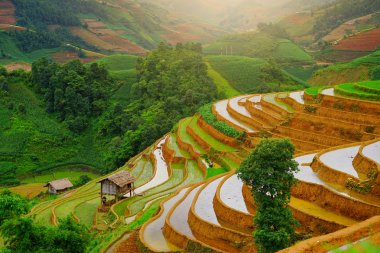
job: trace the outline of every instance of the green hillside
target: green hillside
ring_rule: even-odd
[[[138,57],[137,56],[129,55],[113,55],[94,61],[95,62],[101,64],[103,64],[109,72],[111,76],[115,78],[116,79],[125,81],[130,84],[132,84],[137,81],[136,80],[136,70],[135,70]]]
[[[66,125],[60,122],[53,116],[48,114],[45,110],[43,101],[28,87],[26,82],[17,78],[10,78],[8,95],[2,98],[0,103],[1,121],[1,126],[2,130],[0,133],[1,176],[0,183],[4,184],[15,182],[16,176],[22,180],[32,174],[36,175],[50,173],[55,170],[65,171],[66,166],[69,170],[89,167],[99,171],[105,167],[104,163],[101,158],[100,148],[94,144],[94,132],[90,127],[82,136],[77,136],[68,130]]]
[[[265,32],[246,32],[248,33],[233,34],[219,38],[216,42],[210,44],[205,46],[204,49],[205,54],[216,55],[235,55],[259,58],[272,58],[282,63],[300,63],[307,64],[313,62],[313,58],[309,55],[301,48],[289,40],[280,38]]]
[[[322,69],[314,73],[309,82],[314,85],[331,85],[345,83],[350,82],[354,82],[370,80],[380,80],[380,70],[379,66],[380,62],[380,50],[373,53],[363,57],[359,58],[347,63],[342,63],[333,65],[324,69]]]
[[[207,59],[210,63],[212,67],[236,89],[242,93],[255,92],[267,92],[271,90],[282,90],[302,88],[302,86],[298,85],[295,81],[277,67],[272,65],[263,59],[240,56],[208,56]]]

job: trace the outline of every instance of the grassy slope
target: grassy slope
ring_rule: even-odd
[[[33,91],[24,84],[15,80],[10,84],[10,98],[13,104],[14,109],[11,109],[4,104],[0,102],[0,120],[2,131],[0,131],[0,151],[2,163],[6,162],[15,164],[17,167],[17,174],[28,174],[34,171],[41,171],[42,176],[36,179],[36,181],[32,178],[23,178],[27,182],[41,182],[50,179],[52,176],[51,172],[44,172],[42,171],[59,167],[59,176],[70,177],[70,173],[67,173],[67,170],[86,168],[90,167],[103,168],[104,166],[99,151],[93,142],[94,130],[90,128],[82,136],[76,136],[66,129],[64,125],[56,120],[54,116],[46,113],[41,100],[35,95]],[[25,115],[17,110],[20,105],[24,105],[26,110]],[[74,181],[80,174],[76,174],[71,177]],[[95,174],[89,173],[90,177]]]
[[[261,72],[261,68],[268,64],[265,60],[257,58],[253,58],[241,56],[208,56],[207,60],[211,65],[223,78],[227,80],[230,85],[236,90],[242,93],[249,93],[254,89],[264,84],[260,77]],[[302,88],[302,86],[298,87],[290,85],[286,83],[281,84],[281,88],[286,89],[291,89]],[[273,87],[278,86],[278,83],[266,84]],[[288,79],[292,79],[289,75]],[[284,75],[288,75],[285,72]]]
[[[366,81],[371,79],[370,73],[372,68],[379,66],[380,62],[380,51],[377,51],[369,55],[359,58],[347,63],[336,64],[324,69],[317,71],[312,77],[309,81],[311,84],[316,86],[321,85],[332,85],[350,82]]]
[[[29,53],[24,53],[19,50],[15,44],[14,40],[7,35],[4,31],[0,31],[0,49],[9,57],[1,58],[0,56],[0,65],[4,65],[8,64],[12,62],[24,62],[31,63],[36,60],[43,57],[48,57],[50,53],[57,52],[62,50],[61,48],[51,49],[47,49],[37,50],[33,52]]]
[[[130,55],[119,54],[115,55],[111,55],[101,59],[94,61],[97,63],[105,65],[111,76],[119,80],[123,80],[132,83],[136,81],[136,72],[135,68],[138,57],[136,56]]]
[[[284,40],[279,40],[279,43],[276,49],[275,55],[275,59],[276,59],[281,62],[296,62],[311,63],[313,62],[313,58],[302,49],[298,46],[289,40],[288,40],[282,39]]]
[[[213,80],[217,87],[219,93],[223,92],[226,96],[228,98],[240,95],[241,93],[231,86],[229,82],[225,79],[212,67],[210,63],[207,62],[208,70],[208,74]]]
[[[260,69],[268,63],[265,60],[253,58],[238,56],[209,56],[207,59],[215,70],[232,85],[233,88],[243,93],[247,92],[252,88],[261,84],[259,77]]]

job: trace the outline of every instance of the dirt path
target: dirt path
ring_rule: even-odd
[[[132,241],[132,238],[134,234],[130,233],[125,233],[122,237],[111,246],[105,253],[128,252],[139,252],[137,251],[123,251],[125,250],[124,248],[128,249],[128,247],[126,247],[128,241],[131,241],[127,239],[131,239]],[[135,236],[134,238],[136,238]]]

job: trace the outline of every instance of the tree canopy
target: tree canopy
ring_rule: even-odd
[[[180,119],[194,114],[199,107],[216,99],[217,95],[217,88],[207,74],[207,68],[202,58],[200,44],[177,45],[174,49],[169,44],[161,43],[158,48],[154,50],[145,58],[139,58],[137,65],[137,76],[138,82],[131,87],[130,101],[126,105],[116,104],[105,116],[102,121],[102,126],[99,132],[99,137],[106,136],[113,138],[109,146],[108,159],[110,167],[120,166],[130,157],[146,148],[170,130]]]
[[[260,253],[269,253],[278,251],[291,245],[296,236],[294,228],[298,223],[294,218],[291,211],[288,206],[291,196],[291,187],[295,184],[296,180],[294,174],[298,169],[298,164],[292,159],[295,149],[288,139],[264,139],[259,143],[255,149],[241,165],[238,171],[238,177],[242,179],[245,183],[252,187],[252,193],[257,208],[254,220],[255,228],[254,237],[255,243]]]
[[[35,89],[38,93],[42,94],[46,103],[46,110],[50,113],[56,113],[60,121],[65,121],[70,129],[74,132],[79,133],[86,129],[90,117],[94,116],[98,116],[105,110],[110,93],[115,82],[109,76],[107,71],[103,66],[93,63],[88,67],[77,61],[73,61],[63,65],[59,65],[51,62],[44,58],[33,63],[32,67],[31,78],[32,83]]]

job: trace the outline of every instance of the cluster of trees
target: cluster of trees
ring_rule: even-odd
[[[51,62],[44,58],[37,61],[32,64],[31,81],[36,92],[43,96],[46,103],[46,110],[50,113],[55,113],[60,121],[66,122],[70,130],[76,133],[79,133],[86,129],[89,119],[94,116],[98,116],[106,109],[110,91],[114,85],[114,81],[109,77],[108,72],[105,67],[94,63],[88,67],[84,65],[79,61],[73,61],[63,65],[59,65]]]
[[[298,223],[293,216],[289,206],[291,195],[291,187],[297,182],[293,174],[298,171],[298,164],[293,159],[295,148],[293,144],[287,139],[263,139],[256,147],[250,155],[241,165],[238,171],[238,177],[242,179],[246,184],[252,186],[252,194],[257,208],[254,220],[255,227],[254,238],[255,243],[260,253],[269,253],[276,252],[290,246],[296,241],[298,236],[295,231],[295,227]]]
[[[87,246],[91,240],[91,236],[88,230],[84,225],[76,224],[75,220],[70,217],[60,220],[58,227],[47,227],[35,224],[31,217],[21,217],[30,211],[30,203],[18,195],[14,194],[9,191],[5,191],[0,194],[0,233],[4,241],[4,249],[1,251],[5,253],[40,252],[54,252],[59,253],[63,252],[82,253],[86,251]]]
[[[34,1],[26,0],[13,0],[16,7],[17,24],[28,28],[28,31],[12,31],[7,33],[14,38],[18,47],[25,52],[30,52],[38,49],[59,47],[64,43],[71,43],[80,47],[84,47],[91,50],[96,50],[96,47],[88,44],[77,36],[71,34],[66,27],[71,26],[80,26],[81,22],[77,15],[81,13],[92,13],[101,17],[106,15],[101,6],[96,1],[76,0],[69,0],[65,1],[53,0],[48,1],[44,0],[38,0]],[[48,29],[48,25],[58,25],[62,26],[52,31]]]
[[[217,98],[217,88],[207,74],[207,66],[203,63],[200,44],[189,44],[185,45],[179,44],[174,48],[162,42],[158,48],[154,50],[144,59],[140,58],[137,64],[137,76],[138,82],[132,86],[130,95],[131,99],[126,106],[114,105],[113,109],[107,113],[102,121],[102,126],[99,131],[99,136],[111,138],[107,159],[110,168],[120,166],[133,155],[143,150],[164,134],[170,130],[179,119],[194,114],[200,106],[210,102]]]
[[[18,24],[22,26],[34,28],[44,28],[48,25],[77,26],[82,24],[76,14],[89,12],[101,16],[105,16],[105,13],[101,6],[95,1],[79,0],[67,0],[63,1],[59,0],[36,0],[32,1],[28,0],[12,0],[16,8],[16,15],[18,19]]]
[[[60,46],[61,45],[61,41],[58,36],[54,36],[52,33],[45,31],[41,30],[37,31],[29,31],[31,30],[23,31],[19,31],[13,30],[15,31],[9,31],[8,33],[11,37],[15,39],[16,45],[21,51],[26,52],[31,52],[35,50],[46,48],[55,48]]]
[[[0,66],[0,97],[2,96],[1,94],[5,93],[9,91],[9,87],[7,77],[7,73],[6,69],[5,69],[1,67]]]
[[[380,1],[368,0],[341,0],[333,3],[324,7],[326,10],[324,14],[317,18],[316,22],[314,26],[314,30],[317,39],[319,39],[326,35],[333,29],[337,27],[345,22],[355,18],[373,13],[380,10]]]

